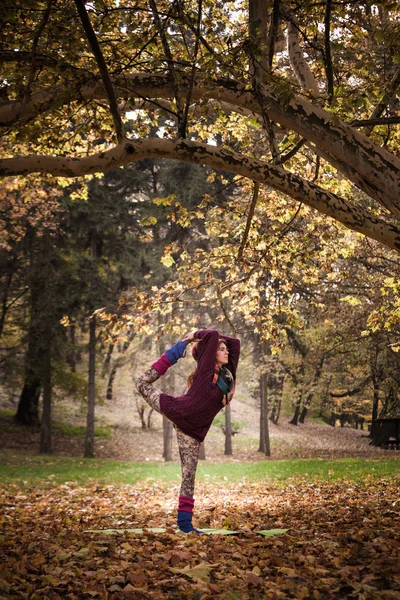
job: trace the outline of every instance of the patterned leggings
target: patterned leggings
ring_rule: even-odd
[[[195,478],[198,461],[200,443],[189,436],[185,434],[174,425],[176,431],[182,471],[182,481],[180,491],[180,496],[194,497]],[[152,367],[135,380],[136,388],[149,405],[154,409],[161,414],[160,405],[160,391],[152,385],[161,375]]]

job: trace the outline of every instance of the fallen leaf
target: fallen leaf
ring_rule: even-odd
[[[181,569],[170,567],[170,570],[174,573],[184,575],[189,577],[195,580],[209,582],[209,574],[212,569],[219,566],[219,563],[213,564],[207,564],[203,563],[194,567],[186,566],[185,568]]]

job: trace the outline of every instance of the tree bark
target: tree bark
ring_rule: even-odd
[[[266,373],[261,376],[261,384],[260,388],[261,396],[261,402],[263,406],[263,427],[264,447],[263,451],[266,456],[271,456],[268,415],[269,411],[269,395],[268,380],[268,376]]]
[[[47,340],[45,349],[43,355],[42,373],[43,391],[43,408],[41,425],[40,446],[40,453],[48,454],[52,453],[52,396],[51,369],[51,344],[50,340]]]
[[[204,441],[203,441],[200,446],[199,453],[199,459],[202,460],[206,460],[205,444]]]
[[[163,457],[166,462],[172,461],[172,453],[173,431],[173,426],[172,422],[163,415]],[[174,395],[175,393],[175,374],[173,370],[174,369],[170,369],[168,375],[168,386],[170,390],[169,394]]]
[[[259,378],[259,383],[260,405],[260,433],[259,446],[258,451],[264,453],[265,453],[266,449],[265,420],[265,404],[264,400],[265,396],[265,378],[262,373]]]
[[[232,151],[201,143],[184,140],[175,141],[157,138],[135,141],[126,141],[110,150],[87,158],[77,159],[47,156],[37,156],[0,160],[0,176],[23,174],[27,172],[46,172],[61,176],[73,177],[123,166],[131,162],[153,157],[174,159],[192,163],[206,165],[240,175],[270,186],[338,221],[346,226],[396,250],[400,251],[400,226],[381,219],[366,208],[359,205],[354,205],[333,193],[286,170],[281,167],[241,155]],[[388,195],[383,206],[400,216],[400,207],[390,204]],[[390,180],[388,167],[385,172]]]
[[[293,418],[289,421],[289,423],[294,425],[298,425],[299,415],[300,415],[301,405],[303,393],[302,384],[300,384],[297,390],[297,398],[295,406],[295,410]]]
[[[40,303],[43,292],[42,283],[36,275],[39,270],[43,273],[43,269],[38,269],[34,247],[35,239],[35,235],[32,233],[27,236],[29,259],[29,267],[31,272],[30,295],[30,307],[28,337],[28,345],[25,362],[25,376],[24,383],[15,417],[15,421],[21,424],[34,426],[39,424],[39,412],[38,408],[40,395],[42,388],[42,379],[40,371],[40,367],[42,360],[42,341],[43,337],[42,324],[42,320],[40,314]]]
[[[331,116],[328,112],[308,102],[304,98],[294,96],[289,103],[280,97],[279,84],[275,87],[273,83],[262,90],[270,118],[286,128],[291,129],[352,169],[357,176],[355,183],[368,194],[377,199],[395,215],[400,216],[400,208],[398,200],[400,196],[399,163],[395,156],[343,122],[332,121]],[[258,114],[260,112],[259,99],[253,98],[244,84],[230,80],[203,81],[199,73],[192,95],[193,100],[204,98],[218,99],[234,106],[244,107]],[[122,79],[115,78],[113,82],[119,95],[131,97],[131,89],[135,89],[135,95],[140,97],[159,98],[173,97],[174,93],[168,74],[157,76],[152,75],[125,75]],[[32,116],[56,103],[61,93],[65,105],[75,98],[76,92],[57,87],[34,95],[21,114],[21,118]],[[105,92],[101,85],[91,84],[80,90],[77,101],[104,98]],[[7,123],[14,114],[18,115],[21,110],[20,102],[11,102],[0,107],[0,122]],[[4,159],[0,164],[0,174],[5,175],[19,174],[13,167],[17,159]],[[27,172],[34,172],[37,167],[34,163],[39,157],[35,156]],[[186,94],[188,83],[181,82],[180,91]],[[66,176],[78,176],[85,173],[78,173]],[[97,171],[103,171],[102,166],[98,165]],[[74,159],[80,164],[82,159]],[[56,162],[64,160],[55,158]]]
[[[108,400],[112,400],[113,396],[113,385],[115,377],[117,372],[117,368],[114,364],[113,367],[109,375],[107,386],[106,395],[106,399]]]
[[[89,321],[89,348],[88,383],[88,402],[86,426],[85,446],[84,457],[87,458],[94,458],[95,454],[95,371],[96,349],[96,318],[93,314]]]
[[[321,357],[319,361],[315,370],[314,376],[308,393],[304,402],[303,406],[299,420],[300,423],[304,423],[309,408],[312,402],[319,379],[321,378],[324,361],[324,357]]]
[[[227,404],[225,408],[225,445],[224,454],[228,456],[233,455],[232,440],[232,428],[231,413],[231,409],[230,404]]]

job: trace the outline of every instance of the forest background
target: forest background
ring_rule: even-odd
[[[173,459],[171,426],[149,411],[133,391],[132,378],[190,329],[214,327],[242,339],[242,353],[236,401],[218,417],[210,434],[210,455],[255,461],[264,455],[273,457],[398,456],[369,446],[368,427],[376,417],[400,417],[400,270],[399,55],[398,4],[390,1],[297,2],[293,1],[104,2],[6,2],[1,15],[0,143],[1,387],[3,462],[11,474],[18,463],[31,472],[36,453],[94,456],[113,452],[116,458]],[[338,555],[317,584],[313,578],[314,559],[300,558],[289,542],[293,572],[286,571],[277,541],[273,567],[253,565],[249,546],[237,548],[237,567],[245,554],[248,570],[235,576],[236,598],[258,597],[264,576],[275,583],[269,597],[310,597],[310,589],[321,588],[322,597],[387,597],[400,592],[395,563],[385,564],[384,555],[398,556],[398,539],[390,534],[398,507],[393,480],[367,480],[355,492],[366,521],[352,520]],[[304,483],[304,512],[296,516],[280,506],[270,524],[303,523],[306,536],[306,514],[316,497],[321,498],[321,515],[334,495],[348,503],[347,486],[330,483],[315,496]],[[142,564],[139,579],[126,580],[126,564],[123,580],[93,583],[93,595],[154,597],[151,578]],[[79,584],[60,582],[61,572],[52,570],[56,583],[43,581],[40,563],[29,581],[23,560],[18,580],[5,574],[4,592],[32,594],[39,583],[54,594]],[[165,597],[180,585],[189,598],[223,593],[209,571],[194,588],[174,579],[171,591],[164,579]],[[165,381],[168,390],[180,393],[191,368],[189,357]],[[29,523],[24,497],[5,487],[6,505],[20,505],[19,522]],[[257,487],[251,509],[260,521],[263,499]],[[84,544],[76,521],[72,545],[78,553]],[[126,443],[127,436],[139,445],[145,434],[148,442],[143,453]],[[233,492],[238,524],[244,500]],[[18,554],[23,557],[34,535],[33,528]],[[359,556],[358,546],[364,538],[369,556]],[[332,537],[335,519],[345,531],[343,515],[332,515]],[[191,559],[170,555],[168,565]],[[51,499],[43,491],[43,502],[51,513]],[[384,532],[374,547],[379,520]],[[292,505],[301,502],[301,491],[292,496]],[[309,557],[322,551],[307,545]],[[214,522],[224,522],[217,509]],[[100,502],[108,506],[107,491]]]
[[[85,455],[94,455],[95,372],[107,378],[106,398],[112,400],[114,380],[123,365],[130,365],[130,378],[190,328],[216,327],[240,337],[243,343],[242,380],[247,382],[245,393],[260,410],[260,449],[268,453],[268,415],[277,424],[283,400],[294,424],[304,421],[310,406],[324,421],[357,424],[399,414],[399,397],[398,192],[398,37],[396,7],[389,3],[316,7],[264,2],[138,6],[97,4],[87,10],[80,1],[65,11],[52,1],[38,9],[11,5],[4,18],[2,100],[0,116],[3,129],[1,162],[2,238],[1,368],[4,402],[17,407],[16,421],[22,424],[39,423],[38,401],[42,391],[41,452],[52,451],[51,410],[58,396],[89,400]],[[184,382],[169,381],[170,390],[184,388]],[[229,409],[224,431],[231,431]],[[16,34],[14,23],[24,23]]]

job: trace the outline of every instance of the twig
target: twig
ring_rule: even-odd
[[[243,253],[248,237],[251,225],[259,195],[259,188],[260,186],[258,182],[254,182],[253,195],[250,206],[247,220],[243,236],[242,241],[239,248],[237,257],[238,261],[241,261],[243,257]]]
[[[400,85],[400,67],[398,67],[386,91],[378,104],[375,108],[370,118],[371,121],[381,116],[388,104],[394,97]],[[373,129],[374,125],[372,122],[364,131],[365,135],[369,136]]]
[[[161,22],[155,0],[149,0],[149,3],[152,10],[154,19],[161,39],[169,70],[172,82],[177,109],[178,127],[178,137],[181,137],[181,131],[183,127],[183,113],[181,104],[179,87],[173,60],[164,28]]]
[[[108,98],[111,112],[118,141],[121,142],[124,138],[124,128],[115,94],[113,85],[111,81],[106,63],[96,36],[90,21],[85,5],[84,0],[74,0],[84,29],[88,40],[96,60],[104,85]]]
[[[297,142],[297,143],[288,153],[281,157],[281,164],[283,164],[292,158],[301,148],[307,141],[304,137]]]
[[[45,12],[36,32],[33,40],[31,56],[31,70],[28,82],[25,88],[24,93],[23,99],[21,103],[21,107],[19,113],[23,111],[30,96],[32,86],[36,71],[37,65],[37,54],[36,52],[40,37],[49,19],[51,10],[52,0],[48,0]]]

